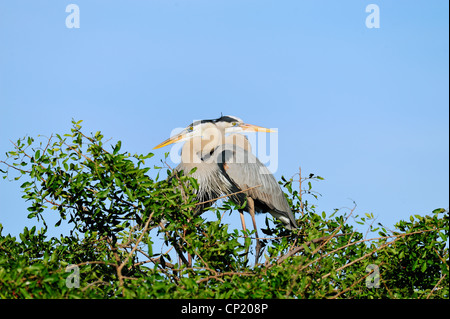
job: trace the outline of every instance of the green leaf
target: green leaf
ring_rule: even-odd
[[[96,197],[100,199],[106,198],[108,195],[110,191],[107,188],[106,190],[100,191],[96,193]]]
[[[149,256],[153,256],[153,243],[151,239],[149,238],[147,243],[148,247],[148,254]]]
[[[152,157],[155,155],[153,153],[149,153],[145,156],[141,158],[143,159],[147,159]]]
[[[122,142],[119,140],[114,148],[113,153],[115,155],[120,151]]]
[[[30,182],[25,182],[19,187],[24,188],[26,188],[32,185],[32,183]]]
[[[193,188],[197,190],[199,189],[199,185],[196,179],[194,178],[190,178],[190,182],[192,183]]]
[[[131,202],[134,202],[135,201],[135,197],[133,196],[132,192],[129,188],[125,188],[125,191],[129,198]]]
[[[421,267],[421,271],[422,273],[426,271],[427,267],[427,263],[425,262],[424,262]]]

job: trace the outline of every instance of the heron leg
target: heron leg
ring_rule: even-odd
[[[247,197],[247,200],[249,208],[249,212],[252,218],[253,225],[255,230],[256,239],[255,256],[255,265],[257,264],[260,256],[260,252],[261,246],[259,239],[259,235],[258,235],[255,217],[254,201],[253,200],[251,197]]]
[[[245,233],[246,230],[246,226],[245,223],[244,214],[242,210],[239,210],[240,216],[242,227]]]
[[[241,210],[239,210],[241,222],[244,233],[244,237],[247,238],[246,232],[246,228],[244,216],[244,212]],[[248,259],[248,255],[249,247],[247,247],[245,253],[245,258],[244,262],[246,263]]]

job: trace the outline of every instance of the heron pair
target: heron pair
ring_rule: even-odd
[[[260,251],[260,245],[255,218],[255,213],[268,212],[283,223],[284,227],[290,230],[297,228],[296,221],[288,203],[278,183],[266,166],[259,161],[257,157],[252,154],[250,144],[245,136],[237,133],[242,132],[274,132],[270,129],[245,123],[240,118],[233,116],[222,116],[216,119],[195,121],[178,134],[171,137],[158,145],[154,149],[160,148],[174,143],[186,141],[182,148],[181,155],[181,162],[174,171],[182,171],[187,174],[196,168],[191,176],[197,180],[199,187],[196,194],[198,202],[208,202],[200,208],[204,209],[212,204],[214,200],[223,195],[229,195],[234,202],[240,206],[246,204],[243,210],[250,213],[255,231],[256,239],[255,259],[258,260]],[[243,211],[239,210],[242,226],[245,232],[246,228]],[[226,136],[227,132],[232,134]]]

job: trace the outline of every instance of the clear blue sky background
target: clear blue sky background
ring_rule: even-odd
[[[25,136],[47,135],[69,131],[72,118],[81,120],[87,133],[100,130],[113,141],[122,140],[122,149],[145,154],[168,136],[173,128],[187,125],[195,119],[219,117],[220,113],[235,115],[250,123],[279,129],[279,160],[275,178],[294,176],[300,165],[305,174],[314,173],[326,178],[315,187],[323,195],[316,203],[319,212],[357,204],[357,213],[373,212],[379,222],[390,225],[413,214],[426,214],[438,207],[449,208],[449,85],[448,0],[412,1],[391,0],[345,1],[184,0],[114,1],[79,0],[63,1],[0,1],[0,159],[12,146],[9,141]],[[5,227],[4,232],[16,235],[33,222],[26,219],[26,205],[21,198],[19,184],[1,179],[0,184],[0,221]],[[76,3],[80,9],[80,29],[66,29],[66,5]],[[366,29],[366,5],[376,3],[380,9],[380,29]],[[168,149],[155,151],[155,165]],[[231,216],[227,221],[239,227],[239,218]]]

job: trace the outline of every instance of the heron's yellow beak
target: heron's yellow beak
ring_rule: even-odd
[[[193,126],[195,127],[190,126],[178,134],[173,136],[154,147],[153,149],[158,149],[171,144],[179,142],[184,141],[194,136],[202,136],[201,132],[202,128],[201,126]],[[259,126],[243,123],[225,129],[225,133],[249,131],[250,132],[262,132],[273,133],[277,131]]]
[[[267,128],[250,124],[242,123],[244,124],[239,125],[242,129],[243,131],[258,132],[263,132],[272,133],[277,132],[277,131]]]
[[[186,132],[182,132],[164,141],[153,148],[154,149],[158,149],[163,147],[180,141],[185,139],[187,136]]]

